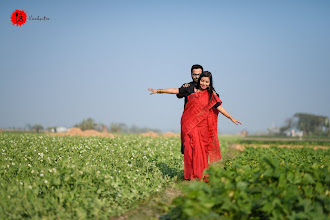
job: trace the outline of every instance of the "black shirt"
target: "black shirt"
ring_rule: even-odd
[[[185,102],[184,106],[185,106],[188,100],[187,97],[188,96],[193,93],[195,92],[195,88],[197,88],[197,83],[193,81],[188,84],[191,84],[187,87],[183,87],[184,83],[179,89],[179,94],[177,94],[177,98],[183,98],[183,97],[185,98]],[[215,108],[216,108],[222,104],[219,102],[218,102],[212,107]],[[220,96],[218,95],[220,94],[216,93],[218,97]]]

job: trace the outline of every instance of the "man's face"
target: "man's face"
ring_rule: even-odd
[[[193,80],[193,81],[197,83],[200,75],[202,73],[202,69],[200,68],[196,69],[193,69],[191,75],[191,76]]]

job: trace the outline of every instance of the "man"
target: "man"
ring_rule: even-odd
[[[201,65],[197,64],[196,64],[191,67],[191,73],[192,81],[188,83],[183,84],[179,89],[179,94],[177,94],[177,98],[185,98],[184,106],[186,105],[187,101],[188,101],[186,96],[182,95],[183,94],[187,94],[194,93],[195,89],[197,86],[198,81],[199,77],[203,71],[203,67]],[[181,153],[184,154],[183,143],[181,143]],[[216,93],[218,97],[220,96],[218,95],[220,94]],[[214,106],[217,107],[219,106]]]
[[[179,90],[179,92],[180,94],[177,94],[177,98],[185,98],[184,107],[187,102],[187,97],[183,95],[180,95],[187,93],[184,91],[191,91],[192,94],[197,86],[198,80],[200,75],[203,71],[203,67],[201,65],[197,64],[196,64],[191,67],[191,74],[192,80],[190,83],[186,83],[181,86]]]

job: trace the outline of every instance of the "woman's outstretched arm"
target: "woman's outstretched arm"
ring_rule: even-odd
[[[233,118],[222,106],[223,105],[221,105],[217,107],[218,111],[228,118],[234,123],[237,125],[238,123],[241,124],[242,124],[241,122]]]
[[[157,93],[161,93],[174,94],[179,94],[179,88],[175,88],[161,89],[157,89],[157,90],[149,88],[148,90],[151,91],[150,95]]]

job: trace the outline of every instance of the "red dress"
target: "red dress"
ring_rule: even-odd
[[[218,96],[212,94],[211,102],[209,102],[209,93],[206,89],[188,96],[188,101],[185,107],[181,120],[181,137],[184,148],[184,178],[187,179],[203,178],[203,171],[208,168],[208,160],[209,158],[211,163],[221,159],[220,147],[217,134],[217,123],[219,110],[212,108],[217,102],[221,102]]]

